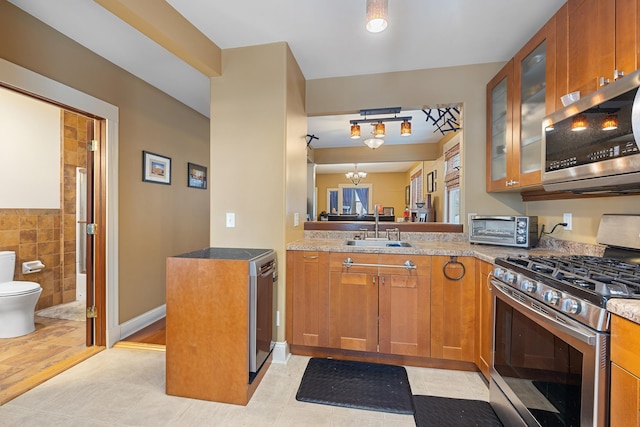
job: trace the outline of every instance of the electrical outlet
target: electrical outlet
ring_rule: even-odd
[[[235,226],[235,214],[233,213],[226,213],[226,227],[229,228],[234,228]]]
[[[563,222],[567,224],[564,228],[564,229],[568,231],[572,230],[572,214],[570,213],[564,213],[563,216]]]

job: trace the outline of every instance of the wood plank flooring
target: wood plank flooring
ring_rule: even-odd
[[[0,339],[0,405],[1,405],[30,389],[96,353],[104,349],[100,347],[87,347],[85,343],[85,333],[86,323],[82,322],[48,318],[35,316],[36,331],[32,333],[21,337]]]
[[[137,332],[123,339],[114,345],[114,347],[125,348],[143,349],[148,350],[165,351],[166,347],[166,318],[162,318]]]

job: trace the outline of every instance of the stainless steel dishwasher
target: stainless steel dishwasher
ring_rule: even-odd
[[[276,253],[272,249],[251,260],[249,264],[249,362],[250,382],[262,366],[275,346],[276,338],[276,314],[275,309],[277,301],[277,270]]]

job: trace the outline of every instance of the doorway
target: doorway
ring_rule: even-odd
[[[107,212],[107,183],[117,193],[116,178],[109,178],[106,171],[107,153],[112,156],[116,147],[108,150],[107,141],[107,129],[117,135],[117,108],[15,65],[0,59],[0,87],[55,105],[67,112],[88,118],[86,128],[88,140],[97,140],[91,146],[93,150],[87,157],[93,167],[86,167],[88,203],[93,209],[87,210],[87,221],[101,223],[84,245],[87,250],[85,299],[90,306],[96,305],[97,317],[81,321],[82,327],[76,328],[55,319],[40,321],[45,325],[39,329],[47,332],[34,340],[35,335],[30,335],[25,339],[2,339],[2,349],[10,349],[9,340],[19,347],[18,356],[12,359],[18,367],[9,367],[0,377],[13,379],[13,384],[8,387],[0,385],[0,404],[16,396],[94,354],[108,345],[107,325],[111,322],[117,325],[117,318],[110,320],[108,309],[117,313],[117,303],[107,305],[107,270],[114,271],[107,261],[107,248],[110,247],[113,254],[117,254],[110,241],[117,230],[113,228],[107,236],[106,224],[107,218],[114,219]],[[69,284],[76,281],[76,258],[77,242],[83,239],[76,239],[75,199],[73,199],[74,208],[67,218],[59,217],[58,231],[61,235],[60,245],[64,251],[59,256],[61,263],[57,275],[59,287],[66,299],[77,299],[76,289]],[[20,379],[19,360],[29,365],[31,376]],[[39,345],[42,351],[30,350],[26,341]],[[73,165],[73,186],[75,191],[76,172],[77,167]],[[47,359],[47,351],[49,355],[56,353],[60,360]],[[57,322],[62,327],[55,330],[50,325]],[[73,239],[63,240],[65,235],[73,235]],[[117,161],[112,164],[113,171],[117,171]],[[117,295],[110,284],[110,293]],[[60,207],[63,213],[64,199]],[[108,119],[100,116],[101,111]],[[70,252],[74,253],[73,258],[69,257]],[[65,344],[70,344],[68,348],[63,348]]]

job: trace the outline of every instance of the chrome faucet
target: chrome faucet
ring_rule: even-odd
[[[375,204],[374,207],[375,227],[375,234],[374,236],[377,240],[379,237],[379,209],[380,205],[379,204]]]

